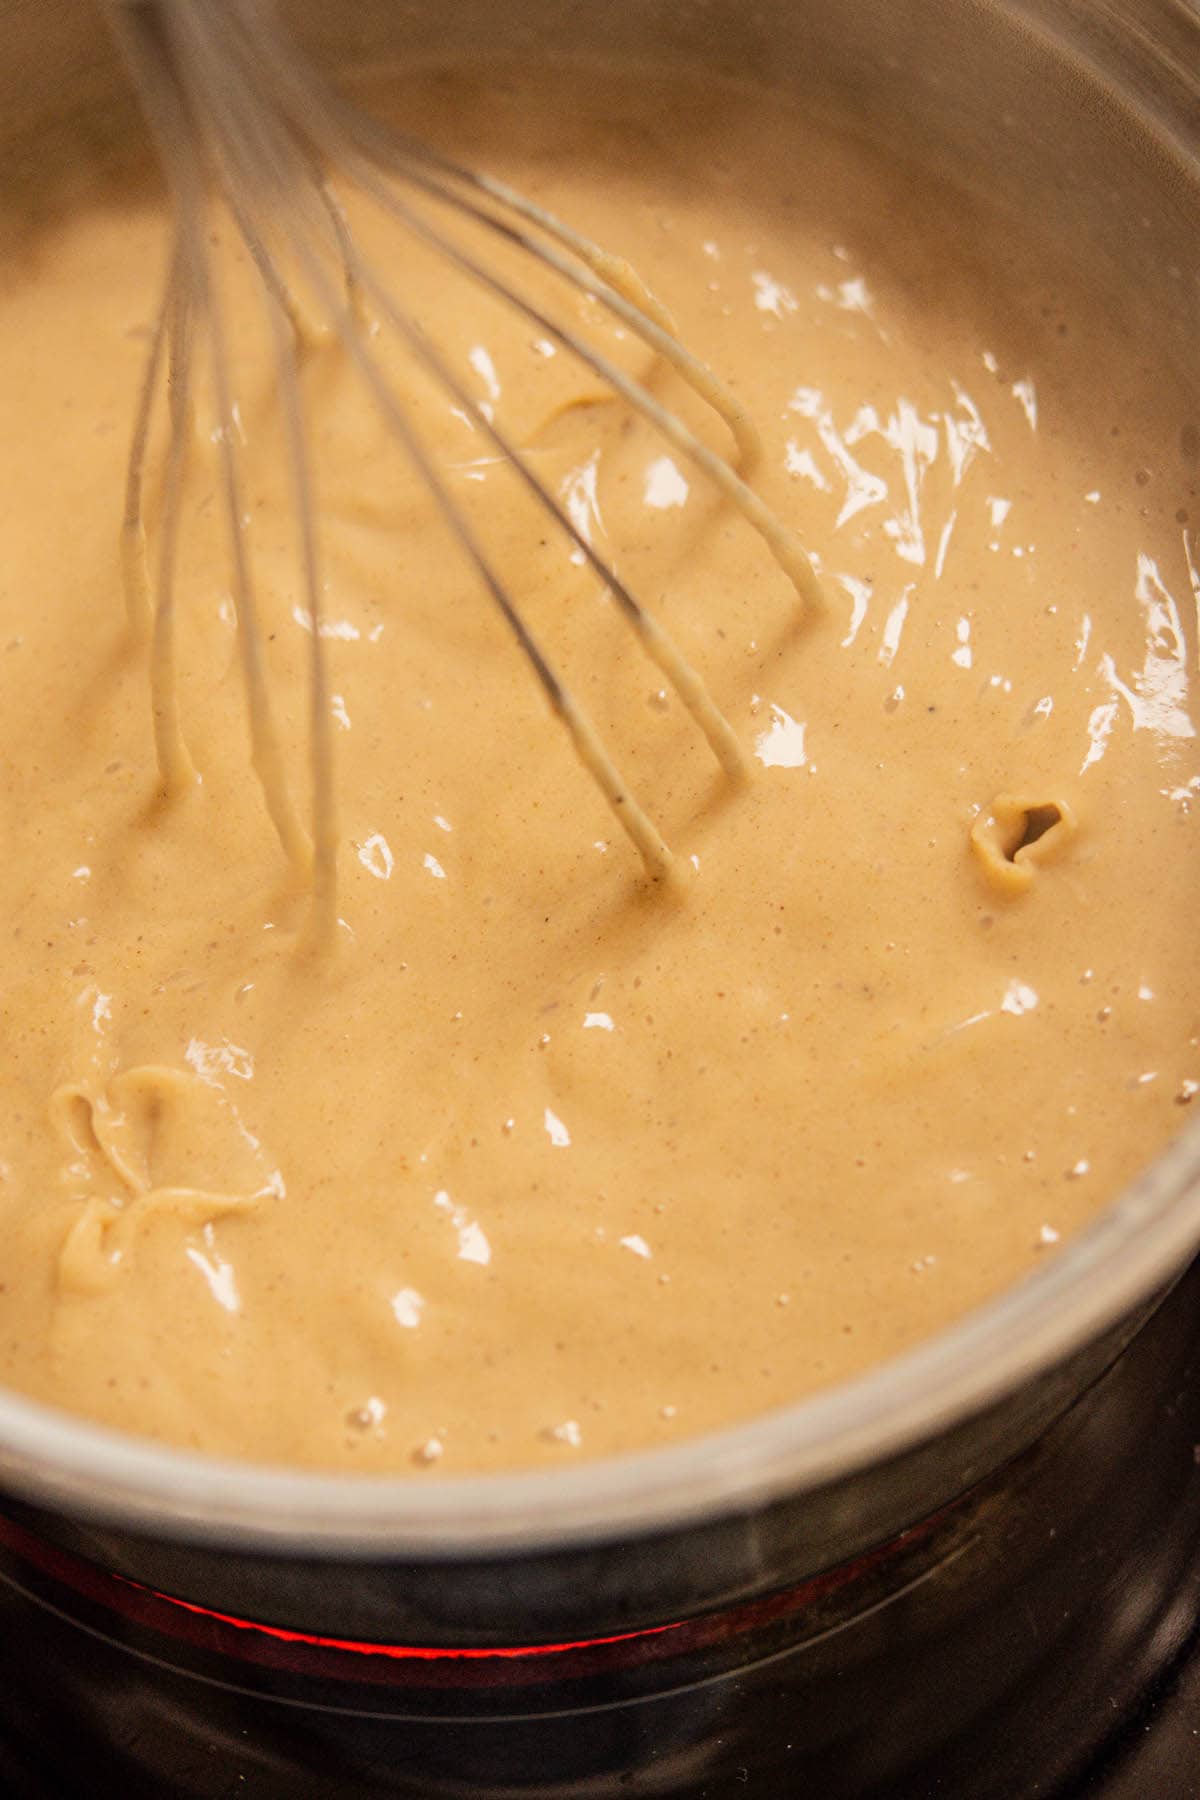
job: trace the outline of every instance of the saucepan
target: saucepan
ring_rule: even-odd
[[[1022,1282],[910,1353],[816,1396],[677,1446],[550,1471],[470,1478],[342,1476],[215,1460],[104,1429],[0,1392],[0,1482],[12,1553],[65,1559],[84,1583],[101,1570],[135,1593],[324,1642],[493,1649],[627,1638],[677,1621],[750,1605],[872,1555],[947,1511],[1046,1431],[1124,1350],[1200,1247],[1200,1129],[1181,1108],[1178,1138],[1096,1221]],[[408,57],[502,54],[602,55],[766,79],[806,107],[853,108],[884,142],[918,134],[969,181],[984,181],[1005,201],[1030,207],[1086,261],[1089,282],[1108,295],[1132,356],[1151,355],[1179,396],[1180,435],[1162,451],[1200,473],[1200,11],[1190,0],[729,0],[463,0],[435,8],[420,0],[295,1],[285,8],[320,60],[333,69]],[[142,128],[98,11],[84,0],[4,0],[0,7],[0,150],[14,156],[46,122],[103,117],[106,131]]]

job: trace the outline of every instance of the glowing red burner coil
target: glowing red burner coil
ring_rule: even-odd
[[[194,1652],[307,1680],[420,1688],[503,1687],[579,1680],[606,1671],[710,1652],[758,1638],[758,1653],[768,1649],[763,1636],[808,1613],[811,1627],[820,1630],[831,1622],[825,1606],[836,1596],[871,1605],[879,1582],[904,1585],[912,1578],[911,1551],[926,1565],[930,1552],[937,1556],[938,1523],[955,1509],[947,1509],[888,1544],[793,1587],[723,1611],[621,1632],[559,1642],[480,1646],[398,1644],[321,1634],[246,1618],[159,1590],[62,1550],[0,1515],[0,1545],[64,1589],[141,1630],[188,1646]]]
[[[671,1623],[613,1635],[562,1643],[488,1647],[452,1647],[402,1646],[372,1642],[362,1642],[296,1631],[240,1618],[163,1593],[118,1575],[113,1577],[128,1587],[192,1614],[247,1632],[256,1633],[284,1642],[364,1656],[376,1656],[399,1660],[417,1659],[423,1661],[509,1659],[545,1657],[633,1642],[681,1629],[679,1624]]]

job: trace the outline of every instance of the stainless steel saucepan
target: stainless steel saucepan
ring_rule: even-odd
[[[1200,1245],[1200,1132],[1190,1127],[1092,1226],[1023,1282],[911,1353],[813,1398],[680,1445],[572,1468],[466,1479],[346,1477],[218,1461],[126,1437],[0,1392],[0,1485],[9,1517],[84,1563],[204,1608],[339,1639],[450,1646],[597,1639],[746,1603],[863,1555],[937,1512],[1039,1436],[1114,1359]],[[418,0],[295,1],[296,24],[324,61],[349,66],[391,57],[521,52],[617,56],[762,78],[795,94],[797,105],[853,106],[882,138],[920,134],[964,174],[1008,200],[1029,203],[1078,255],[1126,328],[1131,355],[1150,355],[1178,393],[1180,435],[1162,454],[1196,464],[1200,410],[1200,10],[1189,0],[665,0],[464,0],[436,8]],[[0,4],[0,156],[15,155],[45,123],[98,113],[141,129],[98,13],[83,0],[3,0]]]

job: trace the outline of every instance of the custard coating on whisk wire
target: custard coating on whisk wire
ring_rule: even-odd
[[[671,852],[614,762],[585,710],[558,673],[472,523],[437,468],[411,407],[385,370],[371,340],[384,325],[398,335],[416,363],[484,437],[600,582],[694,719],[729,779],[744,779],[747,763],[733,730],[669,634],[605,559],[406,307],[400,290],[361,253],[331,176],[334,172],[458,275],[510,307],[644,418],[740,512],[810,610],[821,607],[821,590],[810,557],[746,481],[760,452],[757,431],[742,405],[678,339],[669,313],[625,260],[593,243],[505,184],[460,166],[432,147],[386,129],[329,89],[280,28],[266,0],[109,0],[109,11],[158,142],[172,196],[174,240],[135,413],[122,533],[122,565],[131,632],[148,641],[156,751],[164,791],[177,792],[195,778],[177,698],[175,577],[192,411],[193,355],[200,344],[207,357],[252,762],[280,842],[296,875],[313,883],[316,936],[327,941],[336,924],[336,818],[329,682],[322,628],[322,576],[309,437],[298,364],[331,330],[516,639],[575,748],[656,881],[676,868]],[[230,344],[209,232],[215,209],[227,215],[257,274],[268,325],[309,632],[311,819],[307,829],[293,798],[271,696],[246,516]],[[716,453],[646,386],[460,241],[441,215],[467,223],[600,306],[632,332],[722,418],[733,438],[738,466]],[[148,439],[165,367],[168,431],[153,581],[148,573],[145,494]]]

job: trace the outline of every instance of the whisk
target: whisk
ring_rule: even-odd
[[[163,788],[170,795],[193,778],[176,689],[176,579],[197,347],[207,350],[242,681],[247,699],[252,763],[289,863],[312,885],[315,917],[323,934],[336,923],[336,824],[330,698],[322,627],[321,551],[299,362],[309,340],[306,305],[316,306],[500,612],[572,742],[656,881],[671,875],[673,856],[649,815],[634,797],[586,713],[561,678],[439,469],[403,395],[382,367],[365,320],[387,327],[483,436],[603,584],[642,645],[672,685],[730,779],[743,778],[747,766],[733,730],[666,631],[614,570],[413,316],[389,275],[362,253],[332,178],[347,183],[460,277],[509,306],[639,413],[739,511],[810,608],[822,604],[819,583],[807,553],[746,481],[760,455],[759,434],[739,402],[679,340],[669,313],[631,267],[504,184],[372,119],[328,85],[291,40],[268,0],[106,0],[158,145],[173,201],[173,238],[137,406],[127,471],[121,558],[130,626],[149,654],[156,754]],[[207,221],[222,208],[251,260],[267,319],[310,631],[309,732],[312,802],[307,825],[294,802],[274,713],[244,507],[227,320],[212,263]],[[734,459],[719,455],[639,381],[455,234],[463,221],[595,302],[632,331],[720,416],[733,439]],[[144,494],[152,421],[164,387],[168,444],[151,573]]]

